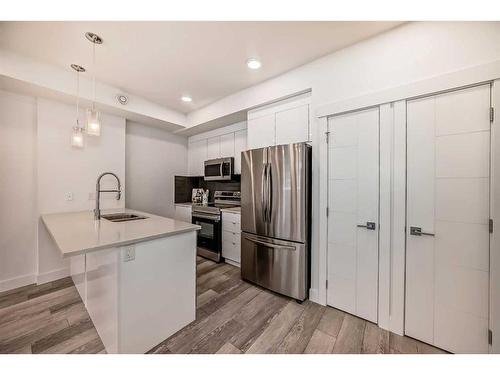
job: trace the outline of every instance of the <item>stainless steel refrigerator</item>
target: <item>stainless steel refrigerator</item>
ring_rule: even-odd
[[[242,278],[274,291],[302,301],[308,298],[310,266],[311,168],[311,147],[305,143],[297,143],[250,150],[242,152],[241,181],[241,272]]]

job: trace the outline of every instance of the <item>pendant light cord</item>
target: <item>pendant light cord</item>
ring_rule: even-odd
[[[93,45],[93,60],[92,64],[93,78],[93,95],[92,110],[95,110],[95,91],[96,93],[95,86],[95,47],[96,43],[94,40]]]
[[[79,126],[79,76],[80,72],[78,70],[77,73],[77,90],[76,107],[76,122],[78,128]]]

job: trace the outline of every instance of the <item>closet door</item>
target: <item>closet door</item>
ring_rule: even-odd
[[[489,119],[490,97],[490,85],[485,85],[407,102],[407,224],[405,334],[452,352],[461,353],[488,353],[489,233],[490,123]]]
[[[344,115],[336,116],[329,119],[329,176],[328,180],[329,190],[328,245],[328,279],[327,302],[332,306],[377,323],[378,291],[379,181],[379,108],[374,108]]]

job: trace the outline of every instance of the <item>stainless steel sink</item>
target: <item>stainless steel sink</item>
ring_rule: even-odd
[[[109,214],[101,215],[101,218],[103,218],[113,222],[121,222],[137,220],[146,219],[147,217],[139,215],[128,213],[112,213],[114,214]]]

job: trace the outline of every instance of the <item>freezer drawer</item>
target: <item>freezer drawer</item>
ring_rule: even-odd
[[[241,275],[243,279],[247,280],[263,287],[302,301],[308,298],[309,278],[308,271],[308,250],[305,244],[274,239],[242,232],[241,237]]]

